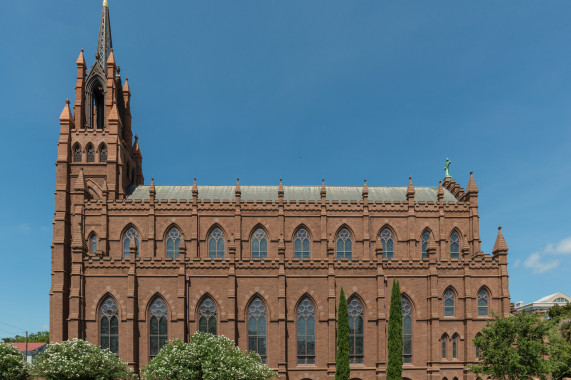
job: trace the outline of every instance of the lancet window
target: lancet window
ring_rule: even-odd
[[[348,304],[349,324],[349,354],[351,363],[363,363],[364,353],[364,316],[363,307],[360,301],[356,297],[351,299]]]
[[[337,245],[337,259],[347,259],[352,260],[352,237],[350,232],[345,228],[338,233],[336,247]]]
[[[310,257],[310,242],[309,235],[306,229],[301,228],[295,233],[294,244],[294,257],[301,259]]]
[[[212,299],[208,296],[203,299],[198,309],[199,331],[200,331],[214,335],[217,335],[217,312],[216,305]]]
[[[458,335],[456,334],[454,334],[452,338],[452,357],[453,359],[457,359],[458,353]]]
[[[451,234],[450,239],[450,257],[454,259],[456,259],[460,257],[460,238],[459,234],[455,231]]]
[[[108,155],[108,151],[106,146],[104,143],[100,148],[100,162],[107,162]]]
[[[448,336],[447,334],[443,334],[441,338],[441,355],[442,359],[445,359],[447,356],[447,348]]]
[[[100,346],[104,349],[108,349],[117,355],[119,351],[119,346],[118,342],[119,338],[119,334],[118,311],[117,306],[113,298],[107,297],[100,307]]]
[[[95,153],[94,148],[92,144],[88,144],[86,148],[86,154],[87,162],[89,162],[90,163],[95,161]]]
[[[253,351],[258,353],[262,359],[262,363],[266,363],[266,309],[264,304],[258,296],[251,303],[248,309],[248,350]]]
[[[381,241],[383,249],[383,258],[392,259],[394,255],[394,240],[393,235],[390,229],[386,228],[384,229],[383,229],[379,235],[379,237]]]
[[[412,308],[410,302],[407,298],[403,296],[402,299],[403,336],[403,363],[412,363],[412,340],[413,336],[412,325]]]
[[[137,255],[135,256],[139,257],[140,255],[139,238],[138,232],[132,227],[127,230],[127,231],[124,236],[123,241],[123,256],[125,257],[129,257],[130,255],[130,251],[129,246],[132,239],[134,238],[137,249]]]
[[[478,293],[478,316],[487,316],[488,314],[489,297],[487,291],[483,289],[481,289]]]
[[[89,245],[90,253],[94,253],[93,254],[97,252],[98,240],[97,235],[94,233],[93,232],[90,236],[89,241]]]
[[[426,258],[427,256],[427,248],[430,237],[430,232],[427,230],[425,230],[422,235],[421,240],[422,238],[421,245],[421,250],[422,258]]]
[[[209,238],[209,257],[213,259],[216,258],[224,258],[225,251],[224,234],[220,228],[216,227],[211,231]]]
[[[251,249],[252,247],[252,258],[258,258],[263,259],[267,257],[268,241],[266,232],[262,228],[258,228],[252,236]]]
[[[162,298],[157,298],[152,304],[149,312],[150,326],[150,355],[151,359],[158,355],[161,348],[168,343],[168,319],[167,321],[168,314],[166,304]]]
[[[315,364],[315,309],[314,305],[308,297],[307,297],[302,300],[298,306],[297,315],[297,360],[298,364]]]
[[[179,249],[181,237],[182,236],[179,230],[175,226],[169,230],[166,239],[166,257],[175,258],[179,257],[180,254]]]
[[[447,289],[444,294],[444,316],[454,316],[455,314],[455,295],[452,289]]]
[[[82,150],[80,145],[78,144],[76,144],[73,149],[73,161],[76,162],[82,162]]]

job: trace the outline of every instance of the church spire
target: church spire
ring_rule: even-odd
[[[111,52],[112,48],[111,28],[110,23],[109,8],[107,0],[103,0],[103,7],[100,28],[99,35],[96,58],[100,63],[102,67],[107,74],[107,60]]]

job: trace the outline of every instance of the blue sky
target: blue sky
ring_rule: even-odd
[[[406,186],[409,175],[417,186],[436,186],[442,177],[445,157],[452,159],[451,174],[465,188],[472,169],[480,191],[480,227],[483,250],[490,253],[499,224],[510,248],[508,258],[512,301],[530,302],[559,290],[571,296],[571,192],[571,48],[570,1],[403,2],[314,0],[262,1],[191,1],[109,0],[115,57],[132,90],[133,130],[139,135],[146,181],[154,177],[157,184],[189,184],[195,176],[201,184],[233,184],[238,176],[242,184],[277,184],[281,176],[287,185],[317,185],[324,176],[328,185],[361,185],[365,177],[370,185]],[[0,18],[0,84],[1,167],[0,270],[0,338],[27,329],[33,332],[47,327],[56,153],[60,114],[66,98],[74,98],[76,59],[82,47],[89,65],[93,64],[101,10],[101,1],[33,0],[4,2]]]

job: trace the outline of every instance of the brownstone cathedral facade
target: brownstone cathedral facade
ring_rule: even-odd
[[[410,179],[404,187],[360,186],[287,186],[282,183],[266,186],[229,185],[214,186],[194,184],[176,186],[144,185],[141,148],[131,126],[131,94],[127,80],[122,80],[113,54],[108,4],[104,1],[96,60],[88,69],[82,52],[77,60],[77,78],[73,111],[68,100],[60,116],[50,298],[50,337],[54,342],[79,337],[110,349],[136,370],[148,363],[171,338],[186,339],[197,330],[228,336],[243,350],[253,350],[284,379],[333,379],[335,370],[337,303],[342,286],[349,304],[351,377],[355,379],[384,379],[386,374],[388,309],[393,280],[399,280],[403,304],[403,377],[410,379],[476,379],[466,368],[479,357],[471,341],[494,312],[506,316],[510,309],[507,266],[507,247],[500,229],[491,255],[480,251],[478,189],[471,173],[465,190],[448,175],[437,187],[415,187]]]

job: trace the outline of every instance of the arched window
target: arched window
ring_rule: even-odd
[[[267,245],[268,245],[266,232],[262,228],[258,228],[252,236],[251,249],[252,247],[252,258],[258,258],[263,259],[267,257]]]
[[[309,235],[306,229],[302,228],[297,231],[294,240],[294,257],[301,259],[310,257],[310,242]]]
[[[297,315],[297,360],[298,364],[315,364],[315,307],[309,298],[305,297],[298,306]]]
[[[443,334],[441,338],[441,355],[442,359],[446,359],[447,355],[447,346],[448,336],[447,334]]]
[[[124,236],[123,241],[123,256],[126,257],[130,257],[130,251],[129,247],[131,240],[131,239],[135,239],[135,243],[137,247],[137,255],[135,256],[139,257],[140,255],[139,238],[138,232],[132,227],[127,230],[127,231]]]
[[[453,359],[457,359],[458,355],[458,335],[456,334],[454,334],[452,338],[452,357]]]
[[[567,299],[563,297],[559,297],[557,298],[552,302],[557,303],[569,303],[569,299],[568,301]]]
[[[481,359],[480,358],[480,347],[477,345],[475,345],[475,355],[477,360]],[[481,337],[482,335],[481,333],[477,333],[476,336],[476,338]]]
[[[411,305],[408,299],[403,296],[402,299],[403,336],[403,363],[412,363],[412,310]]]
[[[181,235],[180,231],[176,227],[172,227],[169,231],[167,235],[166,242],[166,257],[175,258],[179,257],[180,253],[179,250]]]
[[[352,298],[348,304],[349,324],[349,347],[350,363],[363,363],[364,351],[364,316],[363,307],[357,298]]]
[[[107,162],[108,152],[107,148],[105,144],[102,144],[100,148],[100,162]]]
[[[207,295],[201,303],[198,310],[199,318],[199,331],[212,334],[213,335],[217,335],[217,311],[216,306],[213,300]]]
[[[248,311],[248,350],[256,352],[261,356],[263,364],[266,362],[266,309],[264,304],[259,297],[256,297],[249,306]]]
[[[225,247],[224,242],[224,234],[220,228],[216,227],[211,231],[209,238],[209,257],[213,259],[216,258],[224,258],[224,252],[225,254],[224,247]]]
[[[347,259],[352,260],[352,238],[351,234],[348,230],[344,228],[338,233],[336,247],[337,245],[337,259]]]
[[[107,297],[101,306],[100,313],[100,346],[104,349],[108,349],[117,355],[119,351],[118,336],[118,310],[116,304],[112,297]]]
[[[427,246],[430,238],[430,234],[429,230],[425,230],[422,235],[421,239],[421,250],[422,258],[426,258],[427,256]]]
[[[95,153],[94,148],[92,144],[88,144],[86,148],[87,158],[87,162],[94,162],[95,160]]]
[[[485,289],[481,289],[478,293],[478,316],[488,316],[488,312],[489,298],[488,293]]]
[[[96,254],[98,242],[97,235],[94,233],[92,233],[89,239],[89,245],[90,253]]]
[[[452,289],[447,289],[444,294],[444,316],[454,316],[455,314],[455,295]]]
[[[460,238],[459,234],[455,231],[451,234],[450,239],[450,257],[454,259],[456,259],[460,257]]]
[[[76,162],[82,162],[82,150],[80,145],[79,144],[75,144],[73,150],[73,161]]]
[[[168,323],[167,318],[168,314],[166,305],[162,298],[157,298],[152,304],[149,312],[150,326],[150,355],[151,359],[158,355],[159,352],[162,347],[168,343]]]
[[[379,235],[379,237],[381,241],[383,249],[383,253],[382,254],[383,258],[392,259],[394,255],[394,242],[393,235],[390,229],[386,228],[384,229],[383,229]]]

